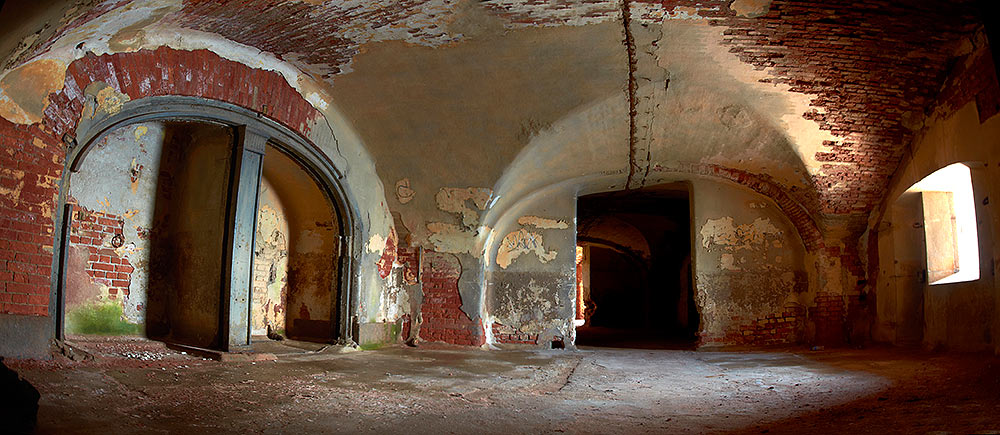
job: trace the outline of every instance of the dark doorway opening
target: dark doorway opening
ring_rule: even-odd
[[[583,196],[578,199],[578,296],[577,345],[589,346],[645,348],[689,348],[696,344],[699,320],[691,278],[691,254],[692,250],[690,189],[687,183],[671,183],[625,192],[615,192]]]

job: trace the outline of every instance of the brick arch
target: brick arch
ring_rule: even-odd
[[[323,115],[292,88],[283,76],[273,71],[252,68],[243,64],[225,59],[208,50],[188,51],[162,47],[156,49],[96,56],[91,53],[71,63],[67,68],[63,90],[49,95],[49,104],[45,109],[42,125],[56,137],[66,134],[74,135],[84,106],[84,91],[91,83],[102,82],[135,100],[155,96],[189,96],[225,102],[263,114],[303,137],[308,137],[311,122]]]
[[[163,47],[152,50],[102,55],[89,54],[69,64],[62,89],[50,95],[41,122],[24,126],[0,117],[0,259],[0,314],[48,316],[55,310],[58,258],[53,255],[59,209],[60,184],[67,156],[64,137],[75,137],[86,97],[84,91],[91,83],[102,82],[127,96],[133,101],[158,96],[186,96],[228,103],[263,115],[298,135],[300,139],[315,147],[309,140],[310,126],[323,115],[304,99],[283,76],[273,71],[252,68],[223,58],[208,50],[186,51]],[[45,340],[52,337],[58,321],[54,318],[43,336]]]
[[[719,165],[699,163],[693,163],[675,167],[662,167],[657,165],[653,168],[653,172],[670,173],[684,173],[725,180],[738,184],[773,200],[782,212],[794,226],[807,250],[815,252],[824,248],[822,232],[813,217],[806,208],[798,202],[781,186],[766,175],[761,175]]]

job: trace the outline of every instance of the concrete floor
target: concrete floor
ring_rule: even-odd
[[[151,341],[94,339],[76,342],[97,357],[94,361],[6,361],[42,393],[38,433],[89,433],[111,428],[114,433],[554,433],[846,433],[1000,433],[1000,360],[982,355],[931,354],[893,349],[813,351],[797,348],[750,352],[591,348],[574,351],[492,351],[424,345],[418,348],[388,347],[379,350],[350,352],[294,342],[266,343],[258,347],[277,356],[277,361],[247,362],[218,362],[181,354]]]

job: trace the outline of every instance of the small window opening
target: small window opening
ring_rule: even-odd
[[[980,275],[979,263],[980,261],[975,207],[970,168],[964,164],[956,163],[938,170],[912,186],[907,192],[920,192],[923,212],[927,265],[927,278],[930,285],[972,281],[979,279]]]

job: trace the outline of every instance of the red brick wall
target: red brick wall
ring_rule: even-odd
[[[420,266],[420,249],[416,247],[405,246],[400,244],[397,249],[396,263],[402,265],[403,283],[409,285],[417,284],[419,280]]]
[[[496,322],[492,323],[492,332],[495,342],[501,344],[523,344],[538,345],[538,334],[528,334],[514,328],[506,326]]]
[[[984,46],[957,60],[937,99],[937,113],[943,117],[948,117],[972,101],[976,101],[981,123],[1000,112],[1000,87],[991,51],[988,46]]]
[[[846,314],[845,309],[845,295],[826,293],[818,293],[815,298],[815,306],[810,308],[810,318],[815,322],[816,328],[816,335],[815,342],[828,345],[838,345],[844,343]]]
[[[731,318],[734,327],[721,337],[701,337],[701,344],[746,345],[775,345],[796,343],[802,340],[801,334],[802,326],[805,320],[805,309],[795,306],[787,306],[783,312],[769,315],[763,318],[749,321],[740,317]]]
[[[455,255],[424,250],[422,259],[421,270],[423,297],[421,309],[422,320],[419,335],[422,340],[472,346],[480,346],[486,342],[481,320],[474,321],[461,310],[462,302],[458,287],[459,279],[461,275],[461,265]]]
[[[70,244],[77,246],[84,246],[89,250],[88,266],[86,271],[93,281],[109,287],[109,295],[110,299],[116,299],[118,294],[128,296],[133,267],[127,258],[121,258],[113,248],[112,241],[116,235],[122,235],[124,221],[121,217],[103,212],[93,212],[83,208],[76,208],[70,234]]]
[[[383,254],[376,263],[376,267],[381,278],[387,278],[391,272],[394,263],[395,263],[397,255],[397,238],[395,230],[393,228],[387,238]]]
[[[813,182],[822,195],[818,212],[829,214],[854,214],[861,220],[881,199],[882,193],[912,133],[902,125],[907,116],[920,118],[937,93],[955,44],[975,20],[972,9],[967,5],[949,4],[945,15],[935,7],[914,7],[877,2],[836,0],[821,2],[773,2],[767,15],[753,20],[729,16],[712,24],[727,27],[725,44],[742,60],[759,68],[768,68],[771,83],[788,84],[792,92],[810,95],[813,109],[803,115],[838,137],[837,141],[824,143],[826,149],[816,153],[819,161],[853,163],[858,166],[824,165],[826,174],[814,176]]]
[[[903,125],[907,119],[918,121],[937,93],[957,44],[981,20],[972,2],[943,0],[916,4],[871,0],[771,1],[766,13],[755,18],[740,17],[730,7],[732,0],[632,0],[632,20],[655,20],[649,12],[672,12],[675,7],[692,8],[723,34],[722,44],[736,57],[769,75],[763,82],[787,85],[791,92],[810,96],[811,109],[801,115],[835,136],[836,140],[825,142],[815,157],[824,163],[824,173],[812,176],[813,189],[788,190],[789,195],[819,221],[830,216],[850,216],[852,226],[863,229],[868,213],[876,206],[913,133]],[[530,8],[495,5],[485,6],[512,22],[534,25],[563,24],[574,18],[573,10],[581,11],[580,3],[561,0]],[[599,16],[617,16],[616,7],[592,8],[589,13]]]
[[[691,163],[667,168],[657,165],[652,168],[654,172],[681,172],[718,178],[739,184],[773,200],[794,225],[806,248],[810,250],[820,249],[823,245],[822,235],[816,222],[805,207],[785,192],[784,188],[774,181],[767,175],[759,175],[736,169],[711,164]]]
[[[259,112],[306,137],[312,121],[321,115],[280,75],[274,72],[251,68],[242,64],[224,59],[207,50],[184,51],[162,47],[155,50],[141,50],[136,52],[97,56],[90,54],[69,64],[63,90],[49,96],[51,104],[45,110],[45,121],[58,135],[74,131],[83,106],[83,91],[91,82],[100,81],[126,94],[133,100],[153,96],[175,95],[200,97],[226,102]]]
[[[16,125],[0,117],[0,313],[25,315],[48,316],[50,288],[55,203],[65,155],[62,143],[36,126]]]
[[[63,90],[50,95],[43,122],[30,126],[16,125],[0,117],[0,313],[47,316],[48,312],[54,231],[53,218],[66,151],[60,139],[64,133],[74,133],[83,105],[83,90],[92,82],[101,81],[126,94],[133,100],[151,96],[171,95],[194,96],[223,101],[262,113],[305,137],[312,122],[321,115],[276,72],[257,69],[223,59],[207,50],[183,51],[165,48],[99,56],[89,54],[69,65]],[[132,266],[119,259],[119,264],[103,262],[99,251],[91,269],[95,279],[107,279],[109,271],[115,275],[110,280],[113,288],[127,292],[127,280],[121,277]],[[104,272],[106,277],[100,278],[98,271]]]

